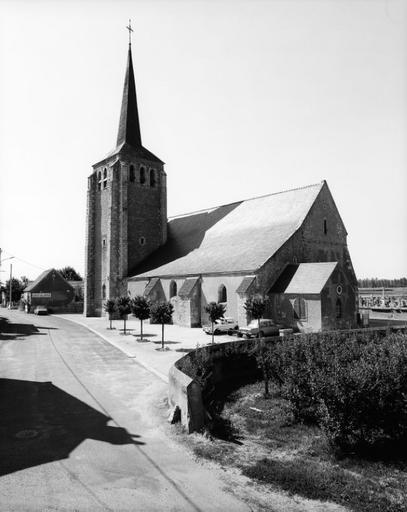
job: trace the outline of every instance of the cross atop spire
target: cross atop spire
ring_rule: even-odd
[[[127,27],[126,25],[126,29],[128,30],[129,34],[129,46],[131,46],[131,33],[134,32],[132,28],[131,27],[131,19],[129,19],[129,23]]]

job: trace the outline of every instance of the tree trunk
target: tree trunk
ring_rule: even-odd
[[[124,318],[124,335],[126,335],[126,318]]]
[[[258,336],[260,339],[260,318],[258,318]]]
[[[110,330],[112,330],[112,319],[110,314],[109,316]]]
[[[214,344],[214,322],[211,322],[212,330],[212,344]]]
[[[140,329],[141,333],[140,340],[143,341],[143,321],[141,318],[140,322],[141,326]]]
[[[162,325],[162,348],[164,351],[164,322]]]

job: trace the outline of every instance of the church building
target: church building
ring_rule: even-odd
[[[130,43],[129,48],[116,148],[95,165],[88,181],[86,254],[85,316],[102,316],[105,300],[123,295],[144,295],[152,301],[171,301],[174,306],[173,323],[188,326],[198,326],[208,321],[204,307],[212,301],[225,303],[227,316],[232,317],[243,327],[249,320],[243,305],[247,299],[256,296],[266,298],[267,308],[264,316],[284,325],[305,332],[355,327],[357,311],[357,282],[347,246],[347,232],[326,182],[270,194],[167,219],[166,178],[163,162],[142,145],[131,49]]]

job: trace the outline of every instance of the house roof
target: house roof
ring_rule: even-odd
[[[326,284],[332,273],[337,265],[337,262],[320,262],[318,263],[303,263],[295,265],[291,264],[287,265],[268,293],[302,294],[319,294]]]
[[[48,274],[54,270],[55,269],[49,269],[44,271],[33,281],[29,282],[29,283],[23,291],[24,292],[31,292]]]
[[[252,273],[261,267],[300,227],[325,183],[323,182],[305,187],[272,194],[175,217],[168,221],[168,242],[160,248],[129,274],[135,279],[156,276],[161,277],[233,272]]]
[[[59,279],[66,283],[66,287],[72,288],[72,286],[63,277],[58,271],[53,268],[43,271],[37,278],[37,279],[29,283],[25,289],[24,288],[23,292],[35,292],[36,288],[52,273],[55,273]]]

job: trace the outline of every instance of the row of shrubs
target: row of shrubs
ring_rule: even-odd
[[[339,332],[322,335],[311,335],[288,338],[271,345],[260,344],[256,352],[256,358],[262,370],[266,385],[269,379],[280,388],[283,397],[287,399],[297,420],[317,423],[325,432],[332,446],[344,453],[355,452],[366,454],[390,454],[401,449],[407,443],[407,335],[400,333],[388,333],[384,336],[379,333],[344,335]]]
[[[335,452],[345,454],[357,454],[367,456],[407,456],[407,336],[405,332],[367,331],[331,332],[279,338],[270,343],[260,340],[249,346],[246,353],[250,357],[255,357],[263,375],[265,396],[269,394],[269,385],[272,384],[289,403],[294,419],[299,422],[317,424],[325,433]],[[204,376],[210,374],[211,358],[206,349],[201,349],[190,362],[190,373],[206,387]]]

